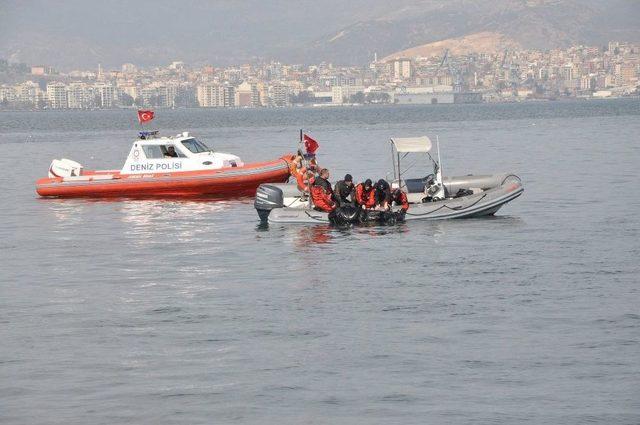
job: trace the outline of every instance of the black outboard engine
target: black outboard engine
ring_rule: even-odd
[[[254,205],[262,222],[266,222],[272,209],[284,207],[284,197],[282,189],[276,186],[268,184],[261,184],[257,190]]]
[[[335,225],[341,226],[358,223],[360,222],[360,209],[354,206],[350,205],[346,205],[338,208],[331,212],[328,216],[330,222]]]

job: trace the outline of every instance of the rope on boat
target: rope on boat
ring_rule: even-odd
[[[421,214],[413,214],[408,212],[406,213],[407,215],[416,216],[416,217],[429,215],[442,209],[442,208],[446,208],[453,211],[459,211],[464,210],[470,208],[474,206],[487,196],[485,192],[478,200],[471,204],[466,206],[463,209],[461,206],[457,207],[450,207],[445,204],[444,204],[438,208],[429,212]]]
[[[305,213],[308,217],[317,221],[323,221],[321,222],[325,221],[320,218],[316,217],[315,217],[310,214],[308,213],[310,212],[305,211]]]
[[[502,181],[499,186],[503,186],[507,179],[511,178],[509,177],[514,177],[518,179],[518,181],[521,181],[520,177],[516,175],[512,174],[508,174]]]

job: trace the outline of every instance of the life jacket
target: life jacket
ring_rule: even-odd
[[[314,184],[311,188],[310,192],[312,201],[315,207],[321,211],[330,212],[335,210],[336,206],[333,200],[330,192],[325,191],[321,185]]]
[[[363,205],[367,208],[372,208],[376,206],[375,191],[372,186],[367,192],[364,187],[364,183],[361,183],[356,186],[356,201],[359,205]]]
[[[393,196],[392,201],[397,205],[401,205],[402,210],[406,212],[409,208],[409,205],[407,196],[404,192],[400,191],[398,195],[391,195]]]
[[[298,189],[303,192],[308,192],[309,190],[309,185],[314,183],[313,182],[313,178],[308,179],[305,175],[307,174],[305,169],[305,171],[304,172],[300,172],[295,174],[294,176],[296,180]]]
[[[296,181],[298,189],[303,192],[308,192],[308,186],[305,182],[305,177],[307,170],[305,167],[298,168],[294,162],[290,162],[289,167],[290,175],[294,177]]]

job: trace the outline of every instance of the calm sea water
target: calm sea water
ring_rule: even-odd
[[[275,158],[294,149],[300,126],[320,140],[320,158],[336,178],[349,171],[358,179],[384,177],[391,169],[389,137],[427,135],[440,138],[445,175],[512,171],[523,177],[526,193],[491,218],[340,230],[321,226],[272,226],[260,229],[251,199],[224,202],[43,200],[36,197],[33,181],[45,175],[52,157],[70,157],[90,168],[121,167],[136,131],[133,112],[0,113],[1,182],[0,227],[0,422],[4,424],[227,423],[399,424],[640,423],[640,194],[640,101],[622,101],[496,105],[270,110],[159,110],[154,125],[168,135],[187,130],[219,150],[235,153],[247,161]]]

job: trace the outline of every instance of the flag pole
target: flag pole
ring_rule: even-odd
[[[303,139],[303,129],[300,129],[299,134],[299,141],[298,152],[301,153],[302,153]],[[304,160],[304,157],[303,158]]]
[[[298,150],[302,157],[302,163],[304,171],[304,175],[303,182],[308,176],[309,172],[310,162],[307,157],[303,152],[303,147],[304,145],[303,140],[304,138],[303,133],[303,129],[300,129],[299,134],[299,148]],[[309,208],[313,208],[313,204],[311,194],[311,182],[309,181],[308,185],[308,189],[309,193],[307,202]]]

